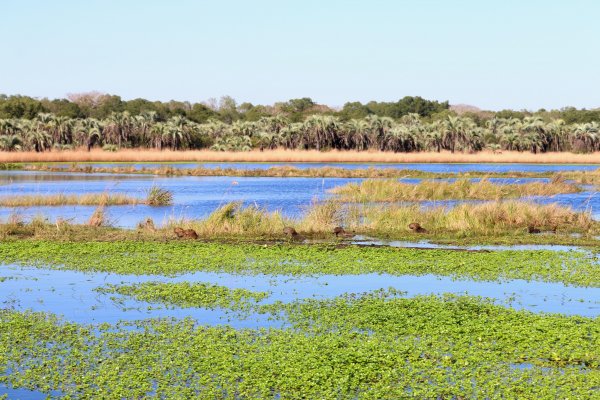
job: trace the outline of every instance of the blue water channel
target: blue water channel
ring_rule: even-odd
[[[187,219],[203,218],[220,206],[232,201],[239,201],[271,211],[279,210],[288,217],[300,217],[310,204],[330,197],[329,189],[352,182],[359,182],[363,179],[339,178],[288,178],[266,177],[170,177],[150,175],[120,174],[97,174],[15,171],[1,171],[0,176],[0,196],[13,195],[83,194],[104,192],[125,194],[141,198],[152,185],[158,185],[174,193],[174,206],[152,207],[143,205],[107,207],[106,212],[109,222],[118,227],[132,227],[149,216],[159,225],[171,219]],[[551,170],[596,169],[598,165],[543,165],[521,164],[327,164],[338,165],[348,168],[362,168],[373,166],[420,169],[435,172],[459,172],[481,170],[489,172],[518,171],[541,172]],[[5,220],[14,213],[27,220],[39,215],[53,221],[58,217],[74,223],[85,223],[95,210],[96,206],[63,206],[49,207],[36,207],[0,208],[0,219]],[[533,198],[538,203],[556,203],[581,211],[590,211],[595,218],[600,218],[600,196],[588,186],[584,192]],[[526,184],[533,181],[547,181],[547,179],[509,178],[497,178],[490,181],[500,184],[517,183]],[[232,164],[201,164],[207,166],[259,168],[266,168],[276,164],[258,164],[254,163]],[[422,202],[424,206],[438,205],[455,205],[457,201]],[[317,167],[325,164],[293,164],[299,167]],[[167,164],[175,167],[190,168],[195,164]],[[418,183],[420,179],[402,179],[408,183]],[[141,168],[150,164],[132,164]]]

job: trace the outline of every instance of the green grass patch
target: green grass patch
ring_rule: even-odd
[[[249,274],[286,274],[297,275],[387,273],[396,275],[409,274],[416,275],[431,274],[480,280],[521,279],[561,282],[579,286],[600,286],[600,276],[597,257],[578,252],[528,251],[461,252],[449,250],[427,250],[392,248],[374,248],[355,246],[341,247],[322,245],[271,245],[208,243],[183,241],[162,243],[133,241],[117,242],[88,242],[13,241],[0,244],[0,261],[4,263],[18,263],[90,271],[98,271],[128,274],[176,274],[194,271],[208,271]]]
[[[387,202],[410,201],[443,200],[453,199],[458,200],[484,200],[538,196],[549,196],[564,193],[574,193],[582,191],[577,185],[564,182],[532,182],[525,184],[496,184],[484,179],[474,182],[469,179],[459,179],[452,182],[435,180],[426,180],[415,184],[405,183],[395,180],[368,179],[358,183],[351,183],[331,189],[330,192],[336,194],[340,200],[355,202]]]

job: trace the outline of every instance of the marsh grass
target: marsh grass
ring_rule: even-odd
[[[380,180],[370,179],[357,183],[351,183],[331,189],[330,192],[337,195],[340,200],[355,202],[387,202],[410,201],[443,200],[484,200],[536,196],[549,196],[564,193],[574,193],[582,191],[577,185],[560,181],[554,181],[549,183],[539,182],[532,182],[524,184],[495,184],[484,178],[476,182],[466,179],[459,179],[452,182],[429,180],[420,182],[416,184],[403,183],[396,180]]]
[[[476,243],[521,244],[531,243],[552,244],[596,245],[599,241],[593,237],[600,233],[600,223],[594,221],[589,212],[576,212],[568,208],[554,204],[544,205],[521,201],[493,201],[477,204],[463,204],[453,207],[425,207],[417,205],[390,205],[386,207],[364,204],[347,204],[332,200],[311,204],[302,218],[288,218],[278,211],[269,211],[252,205],[245,207],[239,202],[226,204],[203,219],[172,218],[159,227],[145,220],[140,223],[137,230],[112,228],[107,220],[104,206],[99,206],[86,225],[79,225],[60,220],[51,225],[42,215],[27,224],[19,213],[13,213],[4,223],[0,223],[0,239],[23,238],[75,241],[116,241],[127,240],[160,241],[177,240],[172,228],[177,227],[194,229],[202,240],[215,241],[266,241],[287,239],[282,229],[287,226],[293,227],[307,239],[328,239],[337,241],[333,233],[333,227],[343,226],[346,231],[359,235],[408,241],[426,240],[443,243]],[[428,233],[413,233],[408,226],[411,222],[417,222],[426,229]],[[539,235],[528,234],[528,227],[535,227],[543,232]],[[574,238],[573,233],[582,234]]]
[[[13,195],[0,197],[0,207],[23,207],[46,206],[60,206],[67,205],[88,206],[92,205],[103,206],[134,205],[143,204],[151,206],[158,206],[171,205],[173,201],[173,196],[171,192],[158,186],[153,186],[147,190],[145,199],[138,198],[122,194],[103,193],[73,194],[27,195]]]
[[[85,149],[42,152],[0,152],[0,163],[35,162],[176,162],[192,161],[203,162],[336,162],[362,163],[366,162],[387,163],[539,163],[573,164],[577,163],[592,164],[598,164],[600,153],[577,154],[566,152],[551,152],[534,154],[527,152],[504,151],[496,154],[492,151],[483,151],[476,153],[427,152],[401,153],[373,151],[346,151],[284,150],[280,149],[263,151],[255,150],[244,152],[224,152],[205,150],[171,151],[170,150],[124,149],[112,152],[95,149],[89,152]]]
[[[170,230],[177,226],[194,229],[200,237],[210,237],[216,235],[225,235],[276,236],[281,235],[284,227],[292,222],[290,219],[284,217],[279,211],[271,212],[253,205],[245,207],[241,202],[231,202],[219,208],[210,214],[207,218],[200,220],[172,219],[167,224],[166,229]]]
[[[143,200],[122,194],[96,193],[79,195],[58,194],[46,195],[18,195],[4,196],[0,197],[0,207],[22,207],[45,206],[80,205],[82,206],[97,205],[111,206],[112,205],[132,205],[143,203]]]
[[[333,177],[356,178],[391,178],[414,177],[426,178],[441,177],[451,178],[458,175],[454,173],[447,173],[439,174],[410,169],[388,168],[378,168],[372,167],[357,169],[351,169],[340,167],[331,167],[327,166],[311,168],[299,168],[291,165],[275,166],[267,168],[246,168],[242,169],[217,167],[213,168],[198,167],[192,168],[175,168],[169,165],[158,167],[114,166],[104,167],[76,164],[65,166],[46,164],[24,164],[22,168],[28,171],[87,173],[133,174],[169,176],[225,176],[248,177]],[[468,176],[477,176],[482,175],[469,173]],[[498,177],[504,177],[505,173],[499,173]],[[523,174],[516,171],[517,176]]]
[[[527,202],[515,201],[502,201],[477,204],[462,204],[452,208],[442,207],[421,207],[417,205],[384,207],[368,206],[364,207],[356,206],[351,206],[348,215],[352,216],[346,225],[365,232],[376,232],[388,234],[408,231],[408,224],[412,222],[418,222],[432,234],[449,232],[463,236],[484,235],[493,235],[510,232],[526,232],[530,225],[544,231],[577,232],[588,232],[596,228],[596,224],[589,213],[574,212],[570,209],[555,204],[547,205],[540,205]]]
[[[543,231],[566,233],[592,233],[598,231],[598,225],[587,212],[578,212],[555,204],[543,205],[522,201],[493,201],[477,204],[463,204],[452,207],[439,206],[431,207],[423,207],[419,205],[389,205],[385,207],[366,204],[347,204],[334,200],[311,204],[302,218],[296,219],[286,218],[279,212],[269,212],[254,206],[244,207],[238,202],[226,204],[202,220],[183,220],[171,221],[168,226],[169,231],[174,226],[192,227],[202,237],[238,235],[260,237],[269,236],[282,237],[284,226],[293,226],[302,234],[331,237],[334,227],[343,226],[346,230],[357,234],[390,236],[390,237],[411,235],[420,238],[434,237],[438,235],[454,235],[460,237],[484,235],[484,236],[514,233],[523,234],[532,226]],[[428,234],[415,236],[407,226],[413,222],[418,222],[427,230]]]
[[[224,168],[220,167],[212,168],[199,167],[191,168],[176,168],[170,165],[151,167],[130,165],[101,167],[74,163],[68,166],[48,164],[20,164],[21,168],[28,171],[121,174],[133,174],[171,176],[225,176],[248,177],[329,177],[352,178],[419,178],[423,179],[466,178],[549,178],[554,181],[564,183],[568,181],[584,184],[600,184],[600,169],[590,171],[532,172],[513,171],[499,172],[489,172],[473,171],[436,173],[412,169],[371,167],[352,169],[341,167],[334,167],[326,166],[310,168],[299,168],[292,165],[274,166],[267,168]]]
[[[23,164],[22,169],[29,171],[88,173],[157,175],[164,176],[225,176],[248,177],[317,177],[366,178],[454,178],[469,177],[520,178],[530,177],[537,178],[551,177],[553,173],[541,172],[523,172],[515,171],[494,173],[473,171],[454,173],[436,173],[411,169],[391,168],[378,168],[372,167],[352,169],[341,167],[334,167],[326,166],[310,168],[299,168],[292,165],[274,166],[267,168],[246,168],[242,169],[217,167],[213,168],[200,167],[190,168],[176,168],[170,165],[166,165],[158,167],[147,167],[142,165],[138,167],[131,165],[102,167],[76,163],[68,166],[48,164]]]

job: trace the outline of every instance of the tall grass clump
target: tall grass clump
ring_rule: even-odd
[[[313,233],[330,232],[334,227],[349,224],[348,217],[349,208],[345,208],[342,204],[335,201],[318,202],[314,201],[312,203],[305,211],[304,217],[299,222],[299,228],[305,232]]]
[[[331,189],[331,193],[336,194],[340,200],[358,202],[386,202],[409,201],[444,200],[453,199],[460,200],[464,199],[485,200],[534,196],[545,196],[563,193],[574,193],[582,190],[576,185],[559,180],[548,183],[540,182],[533,182],[525,184],[495,184],[484,178],[476,182],[466,179],[459,179],[452,182],[431,180],[422,181],[416,184],[403,183],[396,180],[378,180],[370,179],[357,183],[351,183]]]
[[[170,191],[155,185],[154,185],[146,191],[146,204],[152,206],[162,206],[171,205],[173,202],[173,195]]]
[[[541,230],[571,232],[587,232],[593,227],[594,221],[589,213],[576,212],[568,208],[554,204],[542,205],[519,201],[496,201],[479,204],[462,204],[452,208],[444,207],[422,207],[418,205],[383,207],[353,205],[355,213],[360,215],[360,219],[353,218],[348,224],[357,224],[356,228],[365,232],[396,233],[409,231],[408,224],[412,222],[418,222],[433,233],[456,233],[464,235],[489,235],[519,231],[526,232],[529,227],[535,227]]]
[[[289,219],[284,218],[279,211],[270,212],[253,205],[244,207],[242,202],[231,202],[217,209],[206,218],[202,220],[178,221],[171,221],[169,224],[169,229],[176,225],[182,225],[186,227],[192,228],[201,236],[209,237],[216,235],[222,235],[237,234],[249,236],[276,235],[280,235],[284,227],[292,223]]]

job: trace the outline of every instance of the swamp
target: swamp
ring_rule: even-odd
[[[0,175],[0,395],[9,398],[383,398],[594,398],[600,390],[600,221],[596,165],[406,164],[369,165],[351,164],[116,164],[6,164]]]

